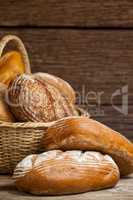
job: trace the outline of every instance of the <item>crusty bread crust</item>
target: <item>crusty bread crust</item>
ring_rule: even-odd
[[[44,136],[43,140],[43,144],[44,150],[58,149],[67,150],[89,150],[98,151],[103,153],[108,154],[114,159],[118,166],[120,170],[121,176],[124,176],[133,173],[133,146],[132,142],[131,142],[119,133],[100,123],[92,119],[85,117],[68,117],[70,118],[65,118],[57,122],[47,130],[47,132]]]
[[[70,102],[74,104],[76,100],[76,97],[74,89],[73,89],[69,83],[58,77],[47,73],[37,72],[39,73],[35,73],[34,76],[37,79],[48,83],[54,86],[59,89],[61,93],[62,93],[67,97]]]
[[[110,156],[106,155],[102,155],[101,153],[95,152],[86,152],[84,153],[80,151],[69,151],[63,152],[59,150],[54,150],[38,155],[32,155],[27,157],[18,164],[14,172],[14,177],[16,186],[19,190],[39,195],[52,195],[71,194],[84,192],[93,190],[97,190],[112,187],[118,182],[119,178],[119,170],[117,166]]]

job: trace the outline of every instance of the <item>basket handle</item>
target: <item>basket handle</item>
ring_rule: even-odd
[[[27,51],[21,39],[18,37],[14,35],[7,35],[3,37],[0,42],[0,58],[2,55],[3,51],[6,46],[8,42],[13,41],[15,41],[13,42],[17,45],[16,46],[20,52],[21,53],[25,68],[25,73],[29,74],[31,73],[31,69],[28,55]]]

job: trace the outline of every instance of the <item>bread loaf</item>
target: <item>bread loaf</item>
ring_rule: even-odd
[[[18,164],[14,172],[13,179],[14,177],[16,187],[21,191],[23,191],[34,194],[41,195],[52,195],[71,194],[78,193],[112,187],[115,186],[119,179],[119,171],[117,166],[110,156],[101,154],[97,152],[87,152],[83,153],[80,151],[71,151],[63,152],[59,150],[54,150],[52,151],[46,152],[39,155],[31,155],[27,157]]]
[[[103,153],[108,154],[113,158],[119,167],[120,169],[121,176],[124,176],[133,173],[133,146],[132,142],[131,142],[119,133],[100,123],[92,119],[90,119],[86,117],[68,117],[70,118],[65,118],[59,121],[49,128],[48,128],[47,132],[44,136],[43,141],[44,150],[58,149],[67,150],[91,150],[98,151]]]
[[[9,88],[8,96],[9,96],[10,103],[9,105],[14,115],[18,121],[27,122],[27,121],[38,122],[49,122],[57,120],[67,116],[78,115],[74,105],[70,102],[68,100],[57,88],[53,86],[46,82],[39,82],[41,81],[35,79],[34,76],[30,75],[23,74],[15,79],[12,83]]]
[[[15,51],[10,51],[0,58],[0,82],[7,85],[8,86],[12,80],[14,80],[17,75],[20,74],[24,73],[25,69],[24,70],[24,65],[22,60],[21,55],[19,52]]]
[[[76,99],[75,91],[73,89],[69,83],[58,77],[47,73],[37,72],[39,73],[35,73],[34,76],[37,79],[43,82],[46,82],[54,86],[55,87],[68,98],[69,101],[74,104]]]

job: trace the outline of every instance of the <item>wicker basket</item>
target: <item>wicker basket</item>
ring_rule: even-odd
[[[31,154],[37,153],[42,151],[41,142],[41,140],[47,128],[54,122],[46,123],[35,123],[31,122],[23,123],[16,123],[0,122],[0,174],[4,174],[11,173],[18,162],[28,155]],[[1,57],[4,48],[8,42],[13,40],[16,44],[18,48],[22,55],[23,61],[24,59],[25,68],[25,72],[27,73],[31,73],[29,60],[28,57],[26,50],[22,42],[18,37],[9,35],[10,36],[6,36],[1,40],[0,45],[0,55]],[[87,112],[83,110],[78,108],[80,115],[83,115],[88,116]]]

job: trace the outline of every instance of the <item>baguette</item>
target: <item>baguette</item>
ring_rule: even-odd
[[[65,118],[61,120],[58,120],[55,124],[48,128],[47,132],[44,136],[43,140],[43,144],[44,150],[60,149],[63,150],[83,150],[87,151],[89,150],[98,151],[102,153],[110,155],[114,160],[118,166],[120,170],[121,176],[125,176],[132,173],[133,171],[133,146],[132,142],[131,142],[119,133],[100,123],[92,119],[85,117],[78,117],[74,116],[76,117],[71,117]]]

